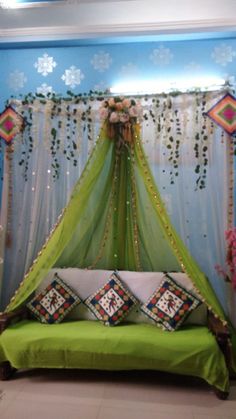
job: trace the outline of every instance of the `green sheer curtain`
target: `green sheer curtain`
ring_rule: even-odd
[[[185,271],[192,280],[201,296],[211,310],[224,322],[224,314],[212,288],[174,229],[167,214],[151,172],[140,141],[140,130],[138,125],[133,125],[133,142],[121,142],[109,138],[107,126],[105,123],[89,160],[79,180],[74,189],[69,203],[60,217],[55,227],[11,301],[6,310],[8,312],[21,306],[34,291],[51,267],[70,267],[154,271]]]

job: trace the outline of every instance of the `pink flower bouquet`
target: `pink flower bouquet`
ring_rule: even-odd
[[[220,265],[216,265],[215,267],[219,275],[221,275],[227,282],[231,282],[235,290],[236,288],[236,227],[233,228],[226,231],[225,232],[225,236],[227,244],[227,249],[226,262],[227,266],[226,270],[221,267]]]
[[[136,102],[133,98],[112,97],[103,101],[99,111],[100,116],[102,120],[106,121],[107,125],[107,133],[109,138],[113,140],[115,139],[120,146],[123,144],[132,143],[134,140],[134,132],[133,125],[138,123],[142,116],[142,109],[141,104]]]
[[[138,119],[142,118],[142,106],[133,99],[118,97],[112,97],[103,101],[99,111],[101,119],[106,120],[107,118],[110,123],[126,123],[128,122],[133,123],[137,123]]]

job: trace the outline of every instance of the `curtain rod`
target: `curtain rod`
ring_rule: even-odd
[[[188,91],[182,92],[177,90],[169,92],[140,94],[129,94],[125,95],[123,94],[117,95],[106,91],[104,92],[91,91],[88,93],[78,94],[68,91],[66,96],[58,94],[53,94],[46,96],[39,94],[35,94],[29,93],[25,95],[18,98],[12,98],[8,99],[7,104],[20,104],[25,101],[25,105],[30,104],[30,102],[37,100],[44,104],[51,102],[51,101],[57,103],[63,101],[68,103],[76,100],[80,101],[95,100],[101,100],[113,97],[140,98],[145,98],[164,97],[174,97],[182,95],[195,94],[195,95],[200,94],[212,93],[212,94],[221,92],[225,93],[229,92],[234,93],[233,87],[225,84],[222,88],[209,91],[210,90],[202,90],[196,89]]]

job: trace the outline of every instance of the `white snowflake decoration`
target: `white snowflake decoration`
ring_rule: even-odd
[[[101,81],[99,83],[94,85],[94,89],[95,91],[104,92],[108,90],[109,90],[109,88],[106,83],[107,82]]]
[[[82,79],[84,79],[84,75],[81,70],[76,68],[75,66],[71,66],[70,68],[65,70],[65,72],[62,76],[61,78],[65,83],[66,85],[72,87],[70,88],[75,88],[75,86],[80,84]]]
[[[130,77],[137,74],[138,73],[138,69],[137,67],[134,63],[130,62],[127,64],[122,66],[121,69],[120,74],[126,77]]]
[[[9,74],[8,83],[9,87],[15,91],[19,90],[24,87],[24,86],[27,81],[27,79],[24,73],[25,72],[20,72],[19,70],[15,70],[14,72]]]
[[[103,72],[109,68],[112,62],[112,57],[111,59],[110,54],[103,51],[101,51],[96,54],[94,54],[93,59],[92,57],[91,63],[95,70],[100,71],[98,72]]]
[[[185,70],[189,72],[190,73],[199,73],[197,72],[201,71],[201,65],[200,65],[194,61],[189,62],[185,67]]]
[[[211,55],[211,56],[216,63],[222,65],[222,66],[226,66],[228,63],[232,62],[234,57],[236,56],[236,52],[232,49],[232,47],[223,43],[218,47],[216,47],[215,46],[214,51]]]
[[[41,86],[36,89],[36,90],[38,94],[43,94],[41,95],[47,96],[48,94],[52,94],[53,92],[52,86],[49,86],[45,83],[44,82]]]
[[[53,57],[49,57],[48,54],[44,53],[42,57],[38,57],[37,61],[34,65],[34,66],[37,70],[39,74],[40,73],[44,76],[46,76],[53,71],[57,64],[54,60]]]
[[[154,64],[157,65],[168,65],[173,58],[173,54],[172,54],[170,49],[162,46],[161,46],[156,49],[153,50],[149,57]]]

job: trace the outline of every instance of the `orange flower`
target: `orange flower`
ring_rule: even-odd
[[[123,109],[123,106],[121,102],[117,102],[115,105],[117,110],[119,111]]]

